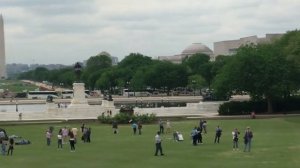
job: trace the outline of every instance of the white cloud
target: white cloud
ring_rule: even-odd
[[[139,52],[149,56],[172,55],[180,53],[184,48],[194,42],[201,42],[212,48],[213,42],[238,38],[253,35],[261,36],[267,33],[281,33],[299,28],[300,13],[298,11],[300,4],[300,0],[226,0],[212,0],[208,1],[198,0],[121,0],[90,0],[86,1],[80,0],[54,0],[50,1],[42,0],[1,0],[0,12],[4,15],[7,63],[60,63],[69,64],[87,59],[103,50],[107,51],[120,59],[132,52]]]

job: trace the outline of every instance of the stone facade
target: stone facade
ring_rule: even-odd
[[[251,44],[267,43],[279,38],[284,34],[266,34],[266,37],[258,38],[260,37],[254,36],[245,37],[235,40],[230,40],[224,41],[214,42],[214,55],[215,57],[219,55],[231,55],[235,54],[238,48],[243,45],[249,44],[253,43]]]

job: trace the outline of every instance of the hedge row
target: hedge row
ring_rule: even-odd
[[[267,104],[266,100],[261,100],[263,101],[251,101],[237,102],[233,101],[231,102],[227,102],[221,105],[220,106],[218,111],[220,115],[241,115],[250,114],[254,110],[256,114],[262,114],[267,112]],[[287,99],[277,99],[272,102],[273,110],[274,113],[286,113],[298,111],[300,114],[300,97],[291,97]]]
[[[110,116],[106,116],[104,115],[98,116],[98,120],[102,123],[110,124],[114,121],[115,121],[120,124],[127,124],[130,120],[138,122],[139,121],[143,123],[143,124],[147,123],[151,123],[155,121],[156,121],[156,115],[154,114],[140,114],[132,115],[125,113],[118,113],[120,114],[116,114],[114,117]]]

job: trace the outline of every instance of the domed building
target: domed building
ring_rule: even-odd
[[[187,47],[182,51],[181,55],[185,56],[189,56],[188,57],[194,54],[198,53],[202,53],[210,56],[213,55],[213,51],[210,49],[205,45],[201,43],[194,43],[192,44]]]
[[[170,56],[159,56],[158,59],[160,60],[164,60],[179,64],[182,63],[182,60],[187,57],[189,57],[197,53],[201,53],[210,56],[211,59],[213,59],[213,51],[205,45],[201,43],[193,43],[184,49],[181,54]]]
[[[111,57],[111,56],[108,52],[104,51],[103,51],[101,52],[96,56],[106,55],[105,56]]]

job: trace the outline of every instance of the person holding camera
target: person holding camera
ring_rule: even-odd
[[[238,150],[238,137],[240,133],[236,127],[232,132],[233,140],[233,150]]]

